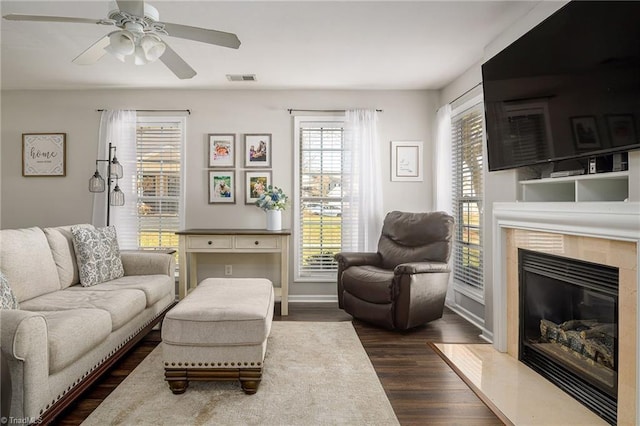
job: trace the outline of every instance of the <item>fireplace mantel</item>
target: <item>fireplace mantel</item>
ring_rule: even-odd
[[[514,283],[517,279],[517,274],[509,266],[508,258],[514,250],[508,246],[508,234],[532,232],[536,233],[559,234],[576,244],[587,241],[594,246],[594,238],[603,240],[603,244],[625,245],[624,256],[626,260],[626,276],[632,275],[627,281],[634,284],[628,295],[633,294],[632,308],[635,326],[635,347],[629,348],[632,355],[640,354],[640,329],[637,325],[636,313],[640,297],[637,287],[640,282],[640,202],[599,202],[587,203],[565,202],[517,202],[515,203],[494,203],[493,208],[493,316],[494,320],[493,345],[499,352],[507,352],[511,355],[517,357],[517,352],[514,348],[512,335],[518,326],[508,322],[514,307],[507,307],[514,302],[511,296]],[[640,419],[636,409],[640,406],[640,395],[635,384],[632,401],[628,401],[623,404],[631,410],[629,402],[633,401],[633,414],[628,411],[621,417]],[[636,378],[635,383],[640,383],[640,357],[634,356],[632,363]],[[630,303],[627,297],[625,304]],[[600,245],[597,239],[595,245]]]

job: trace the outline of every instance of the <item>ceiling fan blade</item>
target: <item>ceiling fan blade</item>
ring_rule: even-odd
[[[103,24],[112,25],[113,23],[106,20],[100,19],[69,17],[47,16],[34,15],[12,14],[7,14],[9,15],[4,15],[4,19],[15,21],[27,21],[50,22],[82,23],[95,24]]]
[[[144,0],[117,0],[116,2],[120,11],[128,13],[128,14],[140,17],[144,16]]]
[[[164,54],[159,58],[178,78],[183,79],[189,79],[193,77],[197,74],[195,70],[188,65],[175,51],[168,46],[165,41],[166,48]]]
[[[162,23],[169,36],[192,40],[236,49],[240,47],[241,42],[235,34],[231,33],[195,27],[171,23]]]
[[[93,64],[103,57],[107,52],[103,49],[110,44],[109,36],[107,35],[99,40],[75,58],[72,62],[79,65],[91,65]]]

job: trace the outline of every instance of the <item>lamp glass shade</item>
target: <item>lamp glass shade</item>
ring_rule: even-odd
[[[135,50],[135,39],[132,33],[126,30],[116,31],[110,34],[109,37],[110,44],[103,49],[111,54],[121,61],[124,62],[126,56],[133,54]]]
[[[123,177],[123,168],[115,156],[110,164],[110,173],[111,177],[119,179]]]
[[[138,56],[140,49],[144,56],[145,62],[151,62],[155,61],[161,57],[165,53],[166,46],[157,36],[151,35],[145,35],[139,40],[139,45],[136,49],[136,56]]]
[[[120,189],[118,185],[116,185],[111,193],[110,200],[110,204],[113,206],[123,206],[125,203],[125,199],[124,194]]]
[[[105,181],[101,176],[97,170],[96,171],[89,181],[89,191],[94,193],[98,193],[106,191],[105,190]]]

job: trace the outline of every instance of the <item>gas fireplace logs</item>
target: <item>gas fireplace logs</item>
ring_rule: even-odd
[[[573,352],[586,358],[587,360],[611,369],[615,369],[614,346],[614,337],[616,333],[614,324],[599,323],[597,320],[572,320],[557,324],[548,320],[543,319],[540,321],[541,343],[552,343],[561,345],[563,349]]]

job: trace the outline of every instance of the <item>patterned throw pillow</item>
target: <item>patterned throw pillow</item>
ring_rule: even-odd
[[[124,271],[120,256],[115,227],[111,226],[102,228],[89,227],[83,225],[71,227],[71,232],[73,236],[73,242],[78,266],[81,286],[88,287],[124,276]]]
[[[0,270],[0,309],[19,309],[18,301],[13,292],[4,273]]]

